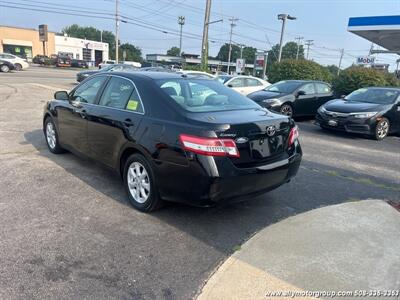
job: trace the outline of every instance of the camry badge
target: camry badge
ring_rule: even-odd
[[[237,144],[240,144],[248,142],[249,139],[246,137],[238,137],[240,138],[236,138],[235,141]]]
[[[269,125],[266,129],[266,132],[269,137],[270,135],[270,137],[275,135],[276,130],[275,126],[271,125],[270,127]]]

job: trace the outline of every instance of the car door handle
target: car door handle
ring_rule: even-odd
[[[123,124],[127,127],[128,127],[134,126],[134,124],[130,118],[128,118],[124,120]]]
[[[84,109],[74,109],[74,112],[78,114],[84,119],[85,119],[87,115],[87,111]]]

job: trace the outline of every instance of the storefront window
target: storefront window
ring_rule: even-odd
[[[32,47],[28,46],[10,45],[4,45],[4,52],[16,55],[22,58],[32,58]]]

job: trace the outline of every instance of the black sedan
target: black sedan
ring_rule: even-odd
[[[333,100],[320,107],[316,116],[316,124],[324,128],[341,130],[354,133],[359,133],[369,135],[378,140],[384,139],[388,134],[393,133],[400,132],[400,88],[390,88],[373,87],[369,88],[363,88],[355,91],[342,99]]]
[[[73,59],[71,61],[71,67],[82,68],[88,68],[88,66],[87,62],[83,60]]]
[[[109,65],[105,66],[100,69],[96,70],[84,71],[77,73],[76,78],[77,82],[81,82],[87,78],[95,74],[106,72],[128,71],[133,70],[138,70],[138,68],[131,65],[125,64],[112,64],[114,65]]]
[[[11,70],[15,70],[15,65],[12,63],[4,60],[0,60],[0,72],[2,72],[6,73],[10,71]]]
[[[272,113],[250,100],[215,81],[170,73],[154,72],[115,72],[99,74],[87,79],[69,93],[62,91],[55,93],[55,99],[48,102],[45,107],[43,122],[43,130],[49,150],[54,153],[61,153],[65,149],[100,162],[116,171],[122,177],[129,199],[133,206],[142,211],[151,211],[158,207],[163,200],[183,202],[199,206],[203,206],[264,193],[289,181],[297,173],[303,153],[298,140],[298,130],[292,119],[282,115]]]
[[[248,95],[248,97],[260,105],[271,110],[293,117],[298,116],[314,116],[320,106],[333,98],[333,93],[330,85],[324,82],[319,81],[299,80],[288,80],[275,83],[260,91],[254,92]]]

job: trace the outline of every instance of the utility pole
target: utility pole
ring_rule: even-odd
[[[203,34],[202,43],[202,49],[201,53],[202,67],[203,70],[206,70],[208,66],[208,30],[210,17],[211,5],[211,0],[207,0],[206,3],[206,8],[204,22]]]
[[[298,60],[299,56],[300,45],[302,39],[303,41],[304,37],[296,37],[295,39],[297,42],[297,47],[296,60]]]
[[[340,52],[341,52],[338,68],[337,75],[341,74],[340,73],[340,70],[341,66],[344,53],[344,49],[341,49]]]
[[[243,56],[243,47],[246,46],[242,44],[238,45],[240,46],[240,57],[242,60]]]
[[[230,27],[231,25],[230,36],[229,48],[228,57],[227,72],[229,75],[230,67],[231,56],[232,48],[232,40],[233,28],[237,25],[234,23],[240,19],[236,18],[232,17],[233,18],[229,18],[229,21],[231,21]]]
[[[115,18],[116,25],[115,32],[115,59],[116,63],[118,63],[119,57],[119,44],[118,46],[119,40],[119,0],[116,0],[115,5],[116,3]]]
[[[102,43],[103,41],[103,32],[101,29],[100,34],[100,39]]]
[[[179,16],[178,21],[179,26],[180,24],[180,37],[179,52],[179,56],[183,55],[182,54],[182,30],[183,26],[185,23],[185,17],[183,16]]]
[[[285,28],[286,22],[286,20],[296,20],[296,17],[291,16],[287,14],[279,14],[278,16],[278,20],[282,20],[282,26],[280,40],[279,49],[278,62],[282,61],[281,60],[283,45],[283,40]]]
[[[311,45],[313,45],[313,40],[307,40],[306,39],[305,44],[307,47],[307,55],[306,57],[308,61],[309,58],[309,50]]]

